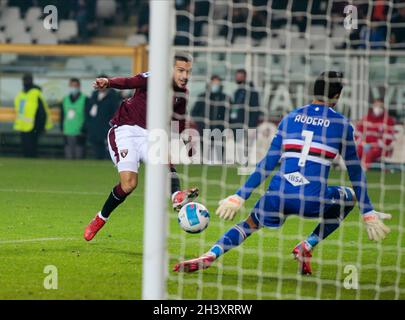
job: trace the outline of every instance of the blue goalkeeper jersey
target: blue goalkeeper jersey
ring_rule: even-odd
[[[360,165],[360,161],[358,157],[354,140],[354,130],[348,119],[330,107],[323,105],[312,104],[299,108],[285,116],[279,125],[278,130],[264,159],[259,162],[254,171],[241,188],[237,191],[238,195],[245,199],[249,198],[254,189],[264,181],[273,170],[279,161],[281,162],[279,171],[275,173],[267,190],[280,195],[289,194],[289,198],[296,194],[297,198],[307,201],[315,201],[323,198],[327,189],[327,183],[331,165],[334,158],[339,154],[343,157],[358,201],[361,213],[363,214],[373,209],[367,190],[367,186],[365,174]]]

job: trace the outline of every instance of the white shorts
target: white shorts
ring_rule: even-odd
[[[109,130],[107,138],[111,158],[114,164],[117,168],[119,172],[128,171],[137,173],[139,168],[140,162],[146,162],[147,158],[147,130],[135,125],[133,126],[127,125],[114,127]]]

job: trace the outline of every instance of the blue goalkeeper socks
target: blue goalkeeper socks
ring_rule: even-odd
[[[226,232],[216,243],[209,251],[208,254],[214,254],[216,258],[217,258],[231,249],[238,246],[253,233],[259,229],[250,227],[248,223],[244,221],[236,225]]]
[[[312,250],[321,240],[317,234],[313,233],[304,241],[309,249]]]

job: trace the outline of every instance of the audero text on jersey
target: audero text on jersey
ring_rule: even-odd
[[[294,122],[298,122],[315,125],[316,126],[320,126],[329,127],[330,123],[330,120],[326,119],[308,116],[300,114],[299,114],[295,116]]]

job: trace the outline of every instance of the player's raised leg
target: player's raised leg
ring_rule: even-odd
[[[139,147],[145,144],[146,137],[138,134],[141,129],[128,126],[120,126],[111,128],[108,134],[108,143],[111,159],[118,169],[120,181],[113,189],[106,200],[101,210],[96,215],[86,228],[84,234],[85,240],[89,241],[93,239],[99,230],[103,227],[113,211],[136,189],[138,182],[138,171],[140,160],[143,154],[139,154]]]
[[[171,190],[171,194],[172,194],[171,198],[173,206],[173,209],[179,211],[185,204],[190,202],[197,198],[199,194],[199,189],[195,187],[185,190],[181,190],[180,180],[176,169],[174,165],[170,165]]]
[[[352,210],[356,202],[355,194],[353,189],[346,187],[329,187],[326,195],[329,201],[335,201],[335,203],[325,205],[324,213],[321,221],[307,238],[307,239],[299,243],[293,250],[293,256],[298,261],[300,273],[306,275],[312,274],[311,261],[312,255],[312,251],[319,243],[321,241],[326,238],[338,228],[343,220]]]

